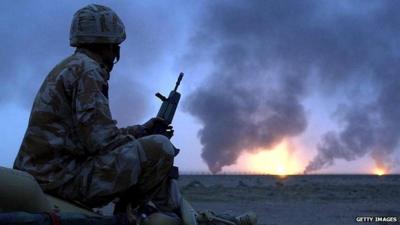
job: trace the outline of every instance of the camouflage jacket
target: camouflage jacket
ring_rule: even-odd
[[[34,101],[27,129],[17,157],[14,163],[14,168],[26,171],[33,175],[45,190],[50,190],[65,184],[78,173],[85,161],[90,157],[108,152],[132,140],[143,132],[143,128],[139,125],[123,128],[117,128],[116,123],[111,116],[108,99],[108,83],[109,75],[98,56],[85,50],[77,50],[73,55],[65,59],[52,70],[46,78],[39,90]]]

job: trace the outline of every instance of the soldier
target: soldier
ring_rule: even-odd
[[[14,165],[15,169],[27,171],[35,177],[45,192],[51,193],[70,201],[78,201],[90,207],[99,207],[108,203],[118,196],[129,194],[138,203],[145,202],[151,199],[164,211],[173,211],[177,209],[179,200],[179,192],[170,190],[168,175],[173,163],[175,153],[174,148],[167,137],[159,135],[149,135],[158,124],[163,122],[159,119],[153,118],[143,125],[138,125],[120,129],[112,119],[109,107],[108,94],[108,80],[114,64],[119,60],[119,46],[126,38],[124,26],[121,20],[110,8],[91,4],[77,11],[73,18],[70,33],[70,45],[77,48],[75,53],[61,62],[48,74],[35,98],[26,132]],[[175,198],[171,197],[168,192],[176,194]]]
[[[100,207],[119,197],[135,208],[151,201],[156,209],[177,219],[182,198],[175,181],[168,177],[173,164],[175,149],[167,137],[160,135],[153,135],[153,130],[164,122],[160,119],[154,118],[142,125],[131,126],[124,128],[118,128],[110,113],[108,97],[108,82],[113,66],[120,58],[120,45],[126,38],[124,26],[118,15],[108,7],[92,4],[79,10],[74,14],[70,31],[70,45],[77,48],[75,53],[62,61],[49,73],[40,88],[34,101],[27,130],[14,164],[15,169],[27,171],[35,177],[45,192],[53,194],[69,201],[76,201],[90,207]]]

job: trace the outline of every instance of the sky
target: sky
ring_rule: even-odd
[[[318,0],[248,1],[227,1],[95,1],[114,9],[126,26],[127,39],[121,46],[121,60],[113,69],[110,81],[110,109],[120,127],[143,123],[157,114],[160,102],[154,95],[157,91],[167,95],[174,85],[179,72],[184,72],[185,76],[179,88],[182,98],[173,123],[175,131],[172,141],[181,151],[174,162],[183,172],[300,174],[305,173],[371,173],[380,168],[389,173],[400,173],[399,139],[400,135],[400,108],[398,104],[400,96],[400,58],[400,4],[396,1],[342,1]],[[0,39],[2,46],[0,53],[0,135],[0,166],[11,167],[25,131],[33,99],[42,81],[54,66],[75,51],[69,45],[69,28],[74,12],[92,1],[37,1],[7,0],[0,3],[3,10],[0,16]]]

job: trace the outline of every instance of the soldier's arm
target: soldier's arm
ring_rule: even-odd
[[[120,128],[121,133],[125,134],[129,134],[134,136],[136,138],[145,137],[143,136],[149,135],[144,126],[142,125],[132,125],[134,126],[129,126],[125,128]]]
[[[74,106],[74,117],[76,121],[76,130],[82,142],[90,153],[94,153],[111,150],[133,139],[131,135],[127,135],[128,132],[121,130],[116,126],[116,122],[112,119],[109,106],[109,102],[106,94],[107,88],[107,83],[103,78],[101,70],[92,70],[82,75],[77,81],[75,88],[76,88],[73,102]]]

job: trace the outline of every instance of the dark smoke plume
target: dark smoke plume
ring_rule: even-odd
[[[399,59],[400,45],[400,15],[397,11],[400,7],[400,3],[392,1],[369,2],[361,1],[338,1],[333,4],[329,1],[219,1],[207,5],[197,31],[191,40],[192,47],[188,59],[205,60],[210,59],[214,67],[204,85],[193,92],[187,101],[186,109],[205,125],[199,134],[203,148],[202,156],[212,172],[219,172],[223,166],[234,164],[241,152],[247,150],[252,151],[273,146],[284,138],[303,134],[308,121],[301,101],[311,93],[318,93],[322,96],[339,99],[343,95],[348,97],[338,107],[336,114],[341,130],[326,132],[318,146],[318,154],[307,167],[305,172],[310,172],[333,164],[335,159],[354,160],[367,154],[371,154],[378,164],[389,165],[385,160],[396,150],[400,133],[400,123],[396,116],[400,114],[400,108],[397,103],[400,97]]]

